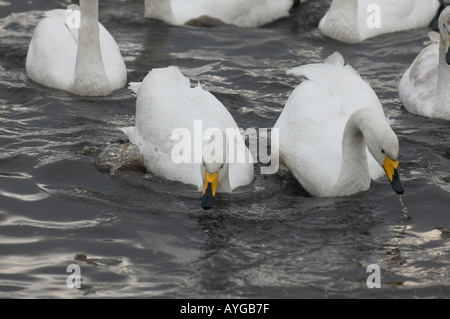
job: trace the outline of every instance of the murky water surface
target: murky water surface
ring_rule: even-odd
[[[378,94],[400,140],[400,172],[406,193],[400,199],[385,180],[374,182],[369,192],[345,198],[318,199],[303,196],[295,184],[280,176],[257,174],[254,182],[232,194],[219,196],[215,210],[203,211],[200,207],[200,197],[195,188],[159,178],[142,170],[124,170],[112,175],[94,165],[99,151],[109,144],[126,138],[117,128],[134,125],[135,97],[126,87],[105,98],[85,98],[43,87],[30,81],[25,74],[26,51],[34,28],[45,10],[67,7],[68,2],[60,0],[7,1],[0,1],[0,215],[0,297],[25,298],[135,297],[194,298],[408,298],[417,297],[450,298],[450,127],[447,121],[432,120],[409,114],[398,101],[397,85],[403,73],[423,47],[429,28],[382,36],[351,46],[324,37],[315,27],[330,1],[316,1],[293,9],[291,16],[260,29],[240,29],[229,25],[210,28],[172,26],[143,17],[143,1],[100,0],[100,19],[118,42],[127,65],[129,81],[141,81],[151,68],[178,65],[195,83],[199,81],[229,109],[240,127],[272,128],[289,95],[299,82],[297,78],[285,75],[285,70],[302,64],[320,61],[338,49]],[[69,264],[81,266],[82,289],[69,289],[66,284]],[[369,264],[378,264],[381,270],[381,289],[369,289],[366,284]]]

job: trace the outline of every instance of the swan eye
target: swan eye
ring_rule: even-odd
[[[383,148],[381,151],[384,155],[385,153],[384,149]]]
[[[223,163],[220,168],[221,170],[224,166],[224,165]]]

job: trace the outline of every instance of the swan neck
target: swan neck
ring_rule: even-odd
[[[225,174],[223,178],[220,182],[218,188],[219,191],[222,192],[231,192],[232,190],[229,175],[229,170],[230,168],[228,163],[226,166],[226,169],[224,170]]]
[[[230,164],[232,161],[232,159],[230,159],[230,142],[229,137],[226,133],[225,131],[221,131],[223,138],[224,146],[223,144],[224,158],[224,175],[222,179],[219,184],[219,191],[222,192],[231,192],[232,190],[229,176]]]
[[[450,66],[446,62],[446,39],[443,39],[441,34],[440,38],[439,53],[438,81],[437,94],[437,107],[443,118],[450,119],[450,109],[449,105],[450,101],[450,90],[447,85],[450,83]]]
[[[203,161],[207,163],[212,163],[214,164],[209,164],[208,169],[212,173],[218,170],[219,172],[219,177],[218,192],[231,192],[231,187],[229,175],[230,162],[229,155],[230,154],[229,147],[229,139],[225,131],[218,130],[211,134],[211,138],[207,145],[205,146],[203,156]]]
[[[365,120],[360,112],[355,112],[348,120],[345,128],[342,143],[342,160],[341,171],[335,189],[341,193],[337,195],[343,196],[353,194],[363,190],[367,188],[367,183],[370,183],[370,175],[368,165],[365,139],[364,141]]]
[[[78,34],[78,45],[75,69],[75,75],[74,84],[72,90],[75,94],[84,95],[106,95],[110,93],[108,81],[103,63],[100,42],[100,29],[98,19],[98,0],[80,0],[81,17],[80,28]]]
[[[99,32],[98,15],[98,0],[80,0],[81,16],[81,20],[78,41],[78,51],[77,60],[79,56],[83,61],[88,62],[97,63],[102,61],[100,46]]]

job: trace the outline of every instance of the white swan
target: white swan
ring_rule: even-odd
[[[80,0],[81,16],[80,26],[78,30],[75,24],[68,23],[73,15],[78,12],[58,9],[46,12],[44,18],[35,28],[28,50],[26,62],[26,71],[29,78],[34,81],[45,86],[67,91],[74,94],[84,96],[108,96],[112,91],[125,86],[127,78],[126,68],[118,46],[111,35],[98,21],[98,0]]]
[[[362,80],[356,71],[350,65],[344,66],[344,60],[341,54],[336,52],[321,63],[305,65],[289,70],[288,74],[303,76],[308,79],[299,85],[292,93],[275,125],[279,130],[279,146],[280,158],[300,183],[311,195],[316,197],[345,196],[368,190],[372,179],[376,179],[384,175],[383,167],[395,191],[399,193],[403,192],[397,172],[399,147],[397,138],[386,119],[380,102],[368,83]]]
[[[440,33],[434,32],[429,33],[431,44],[424,48],[404,74],[399,85],[399,93],[400,99],[404,106],[409,112],[428,117],[450,120],[450,92],[449,88],[450,82],[450,7],[447,7],[441,14],[439,20],[439,27]]]
[[[376,36],[383,34],[424,27],[428,26],[431,21],[435,17],[440,6],[439,0],[333,0],[331,7],[319,23],[319,28],[325,35],[340,41],[348,43],[357,43]]]
[[[245,0],[188,0],[145,0],[145,16],[162,20],[175,25],[181,25],[191,20],[205,16],[216,19],[228,24],[232,24],[241,27],[257,27],[274,21],[288,15],[290,10],[293,5],[294,0]]]
[[[122,129],[132,143],[137,145],[144,158],[144,162],[147,169],[157,175],[168,179],[198,186],[202,193],[202,207],[208,209],[212,207],[216,192],[230,192],[237,187],[251,183],[254,175],[253,158],[248,150],[233,118],[224,106],[210,93],[204,90],[201,86],[191,87],[189,78],[185,77],[176,66],[166,68],[154,69],[145,77],[142,83],[131,83],[131,87],[137,94],[135,126]],[[233,152],[227,147],[233,145]]]

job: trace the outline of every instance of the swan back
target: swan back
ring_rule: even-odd
[[[288,15],[289,11],[293,4],[293,0],[250,0],[246,1],[238,0],[192,0],[188,1],[182,0],[146,0],[145,16],[160,19],[170,23],[181,25],[184,24],[190,20],[206,16],[220,20],[225,23],[235,25],[241,27],[257,27],[268,23]]]
[[[424,27],[428,26],[431,21],[435,17],[440,6],[439,0],[399,0],[395,1],[387,0],[333,0],[332,4],[329,10],[319,23],[319,27],[325,35],[344,42],[353,43],[360,42],[365,40],[382,34]],[[372,25],[377,16],[379,25]]]
[[[364,101],[364,106],[383,113],[381,104],[376,94],[367,82],[363,81],[355,69],[349,65],[344,65],[344,59],[339,52],[336,52],[326,59],[324,63],[315,63],[297,67],[287,71],[287,74],[303,77],[312,82],[327,90],[332,99],[335,111],[342,115],[348,115],[352,113],[356,110],[362,107],[361,101]]]
[[[47,12],[44,17],[35,28],[28,50],[26,62],[26,71],[29,78],[36,82],[45,86],[68,91],[72,85],[75,75],[75,64],[77,52],[77,48],[78,31],[72,30],[65,25],[70,13],[66,10],[57,9]]]

